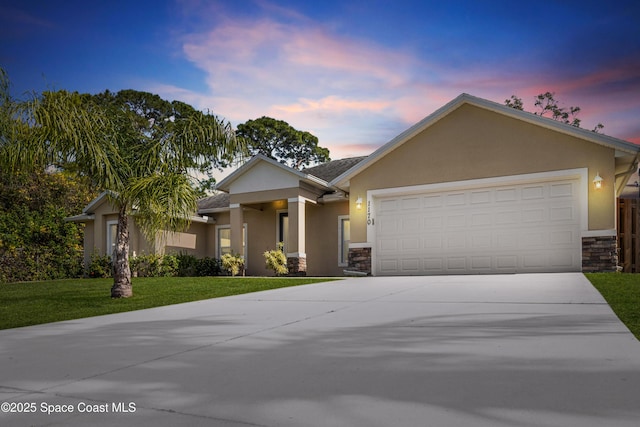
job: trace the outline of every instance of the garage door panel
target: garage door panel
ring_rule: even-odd
[[[544,182],[428,194],[383,198],[375,201],[376,217],[376,274],[446,274],[504,272],[580,271],[581,263],[579,183],[578,179],[553,182]]]
[[[420,209],[420,200],[417,196],[412,198],[405,198],[401,199],[401,203],[400,205],[402,210],[405,211],[412,210],[416,210]]]
[[[511,270],[515,271],[518,266],[518,257],[515,255],[499,255],[495,257],[496,261],[496,265],[497,269],[502,271],[507,270]]]
[[[446,206],[452,207],[463,206],[466,204],[466,193],[462,192],[463,193],[458,193],[448,194],[446,197],[445,202]]]
[[[444,221],[443,215],[437,214],[428,213],[423,219],[424,230],[437,229],[439,230],[443,227]]]
[[[471,225],[475,227],[479,227],[491,225],[493,224],[494,215],[489,212],[479,212],[477,213],[469,213]]]
[[[430,233],[426,234],[422,240],[423,244],[423,248],[427,250],[440,250],[444,249],[443,244],[443,237],[441,233]]]
[[[402,259],[401,261],[402,271],[408,273],[408,274],[417,273],[420,271],[420,267],[421,261],[417,258],[410,258],[408,259]]]
[[[397,273],[399,272],[398,265],[398,259],[387,258],[382,260],[379,263],[380,272],[383,274],[392,274]]]
[[[534,186],[524,186],[522,189],[522,199],[527,201],[532,200],[539,200],[545,198],[545,187],[542,185],[538,185]]]
[[[422,230],[421,223],[421,218],[417,216],[413,216],[409,217],[405,217],[401,219],[401,223],[400,232],[404,234],[407,233],[418,233]]]
[[[502,226],[515,225],[521,222],[521,218],[520,211],[516,210],[512,210],[510,211],[498,211],[495,216],[495,224],[498,226]]]
[[[490,249],[494,247],[494,233],[488,232],[472,232],[470,235],[470,242],[469,242],[471,250],[479,250]]]
[[[432,274],[440,273],[444,272],[443,268],[444,262],[443,258],[427,258],[423,260],[425,273]]]
[[[422,198],[422,200],[423,208],[427,209],[432,208],[441,208],[443,205],[443,196],[441,195],[436,195],[434,196],[426,196]]]
[[[466,215],[463,213],[455,213],[448,216],[446,216],[446,227],[453,228],[465,228],[467,223],[466,219]]]
[[[379,249],[382,255],[384,255],[388,253],[390,254],[394,254],[398,252],[398,239],[380,239],[379,242]]]
[[[507,202],[513,202],[518,200],[518,192],[516,188],[504,188],[495,190],[495,198],[496,202],[502,203]]]
[[[551,222],[566,221],[575,221],[577,216],[574,208],[570,206],[566,206],[564,207],[559,207],[551,208],[550,211],[549,219]]]
[[[565,198],[574,196],[576,189],[573,183],[560,183],[556,184],[550,184],[550,197],[560,197]]]
[[[447,270],[454,273],[463,272],[467,269],[467,261],[466,257],[450,257],[446,259]]]
[[[543,208],[527,208],[522,209],[522,222],[526,224],[529,223],[537,223],[541,224],[547,219],[546,212],[547,210]]]
[[[405,238],[401,240],[401,249],[406,252],[407,251],[415,251],[419,250],[421,246],[420,241],[420,239],[416,238]]]
[[[492,200],[492,191],[473,191],[472,193],[471,191],[470,203],[473,205],[487,204],[491,202]]]
[[[470,258],[471,262],[471,268],[474,270],[489,270],[493,269],[493,258],[489,256],[474,256]]]

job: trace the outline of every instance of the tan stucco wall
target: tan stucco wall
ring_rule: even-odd
[[[307,275],[313,276],[320,275],[342,275],[344,267],[338,267],[338,215],[348,215],[348,202],[336,202],[318,205],[309,202],[305,203],[306,233]],[[248,242],[246,275],[261,275],[272,276],[273,272],[265,267],[265,263],[263,255],[265,251],[275,249],[277,244],[277,235],[278,211],[288,210],[287,199],[275,201],[252,206],[252,208],[243,210],[243,221],[247,226]],[[229,224],[229,214],[225,212],[213,215],[218,226]],[[213,245],[217,244],[213,236]],[[244,200],[256,200],[250,198]]]
[[[348,215],[348,204],[345,200],[338,202],[333,202],[322,205],[308,205],[306,210],[307,220],[306,246],[307,260],[307,274],[311,276],[320,276],[324,275],[335,276],[343,276],[343,270],[347,267],[340,267],[338,263],[339,244],[338,239],[338,217],[342,215]]]
[[[515,175],[587,167],[589,183],[589,230],[613,229],[615,225],[615,208],[614,185],[615,167],[614,150],[589,142],[470,105],[464,105],[397,148],[351,179],[351,224],[352,242],[366,242],[366,194],[367,190]],[[590,182],[598,171],[604,179],[605,188],[596,192]],[[361,196],[365,202],[361,210],[356,209],[355,200]]]
[[[164,253],[171,254],[189,254],[201,258],[207,256],[211,256],[209,246],[214,245],[214,239],[209,240],[209,230],[214,228],[213,224],[209,224],[192,222],[187,230],[179,233],[173,233],[165,239]]]

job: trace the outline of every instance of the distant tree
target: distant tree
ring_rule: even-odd
[[[581,109],[576,106],[571,106],[567,108],[559,106],[559,102],[555,98],[555,93],[551,92],[547,92],[536,95],[534,105],[537,109],[534,114],[542,116],[547,116],[553,119],[576,127],[580,127],[581,121],[577,116]],[[522,99],[514,95],[509,99],[505,100],[505,105],[512,108],[520,110],[524,110]],[[605,127],[599,122],[592,131],[597,133]]]
[[[198,111],[186,104],[176,101],[170,102],[150,93],[127,90],[116,93],[107,91],[97,95],[70,93],[66,91],[46,92],[25,106],[19,115],[21,123],[28,125],[30,131],[23,136],[0,146],[0,166],[13,170],[25,170],[52,165],[73,170],[92,179],[98,189],[107,191],[112,201],[119,207],[114,268],[114,282],[110,295],[115,298],[132,296],[131,273],[128,259],[129,247],[129,218],[135,212],[135,220],[148,238],[155,238],[157,232],[163,230],[181,230],[189,225],[190,217],[196,209],[197,192],[193,184],[194,173],[227,166],[242,148],[229,124],[208,113]]]
[[[266,117],[262,117],[255,120],[250,120],[237,126],[237,135],[245,139],[247,146],[250,155],[261,154],[276,160],[293,168],[300,169],[313,163],[322,163],[330,160],[328,149],[318,146],[318,138],[307,132],[297,130],[284,121]]]

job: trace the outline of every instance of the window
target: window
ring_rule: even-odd
[[[220,259],[224,254],[231,253],[231,231],[230,226],[226,225],[222,226],[216,226],[217,242],[217,255]],[[245,264],[247,259],[246,254],[246,229],[248,225],[244,224],[243,231],[243,254],[242,254],[245,259]]]
[[[350,238],[350,223],[349,216],[338,216],[338,262],[339,266],[348,266],[348,257]]]
[[[106,250],[105,255],[109,256],[113,258],[114,256],[114,252],[116,248],[117,236],[117,230],[118,220],[110,220],[106,222]]]

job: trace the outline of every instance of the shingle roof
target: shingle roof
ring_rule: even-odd
[[[211,196],[198,200],[197,204],[198,206],[198,212],[205,210],[225,208],[228,208],[230,204],[230,199],[229,194],[225,193],[220,193],[215,195]]]
[[[312,175],[325,181],[330,182],[337,177],[367,157],[368,156],[360,156],[362,157],[357,157],[335,160],[302,170],[302,172]]]

